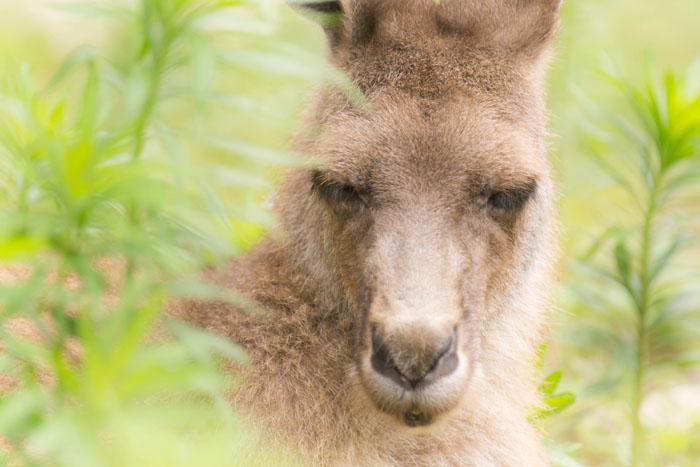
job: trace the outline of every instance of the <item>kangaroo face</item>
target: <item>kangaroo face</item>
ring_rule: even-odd
[[[374,407],[405,426],[425,426],[448,414],[462,402],[479,362],[482,343],[489,339],[488,322],[500,316],[535,306],[532,288],[545,267],[552,244],[554,194],[543,139],[543,113],[539,90],[540,52],[555,25],[557,1],[494,2],[518,17],[513,28],[485,16],[484,7],[454,0],[410,2],[321,2],[312,8],[344,13],[347,21],[329,30],[334,60],[368,96],[368,105],[362,110],[353,109],[337,94],[329,93],[321,101],[316,118],[317,134],[303,148],[322,159],[321,167],[299,174],[296,182],[303,190],[303,209],[290,209],[294,234],[319,278],[338,285],[339,295],[356,314],[358,325],[354,376]],[[519,339],[516,323],[512,339]],[[528,318],[514,316],[514,323]]]
[[[371,116],[346,119],[319,139],[319,149],[326,144],[326,164],[308,174],[311,190],[322,215],[332,261],[350,301],[360,314],[361,327],[356,364],[360,381],[377,408],[410,426],[427,424],[459,403],[478,359],[484,325],[492,313],[508,312],[509,301],[517,298],[523,281],[537,266],[533,258],[546,242],[553,197],[552,186],[542,149],[525,130],[478,109],[466,100],[449,104],[428,118],[405,102],[389,103],[371,112]],[[364,129],[362,138],[347,138],[359,127]]]

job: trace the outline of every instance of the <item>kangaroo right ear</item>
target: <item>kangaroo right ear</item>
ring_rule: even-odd
[[[341,1],[309,0],[288,0],[289,4],[304,16],[321,25],[325,30],[331,44],[334,45],[338,40],[340,34],[340,30],[344,21],[345,13]]]

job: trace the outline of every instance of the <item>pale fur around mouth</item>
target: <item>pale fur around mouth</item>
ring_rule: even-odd
[[[361,390],[377,411],[388,416],[398,425],[408,427],[412,430],[436,425],[452,411],[459,406],[467,387],[472,367],[469,357],[461,353],[457,369],[451,374],[442,379],[430,383],[424,386],[419,385],[414,390],[408,390],[399,386],[388,377],[374,373],[371,367],[370,358],[370,351],[364,351],[356,368],[353,372],[359,378]],[[428,419],[413,425],[407,421],[407,417],[412,413],[420,414],[421,418]]]

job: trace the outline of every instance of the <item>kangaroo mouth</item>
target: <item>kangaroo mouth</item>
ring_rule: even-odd
[[[398,362],[395,356],[401,353],[391,351],[386,343],[376,336],[376,332],[371,330],[358,364],[359,375],[362,388],[377,410],[392,417],[400,425],[411,428],[429,426],[447,415],[458,406],[466,390],[471,365],[467,353],[460,348],[457,332],[437,349],[432,361],[424,365],[426,371],[411,372],[406,365]]]

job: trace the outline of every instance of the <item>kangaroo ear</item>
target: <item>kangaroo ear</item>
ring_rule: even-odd
[[[289,4],[304,16],[321,25],[324,29],[332,46],[338,41],[339,34],[345,18],[345,12],[340,0],[335,1],[313,0],[288,0]]]
[[[558,15],[562,0],[447,0],[442,2],[437,10],[439,23],[446,29],[462,33],[478,44],[506,49],[514,53],[523,53],[535,59],[546,49],[555,35],[558,27]]]

